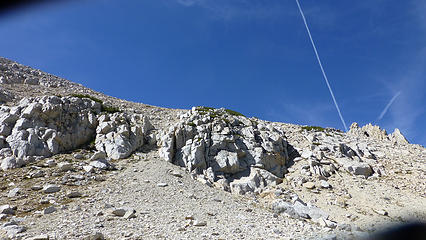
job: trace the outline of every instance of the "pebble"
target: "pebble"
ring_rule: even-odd
[[[331,186],[328,182],[324,180],[320,180],[320,186],[323,188],[330,188]]]
[[[315,188],[315,183],[311,182],[307,182],[303,184],[303,188],[304,187],[307,189],[311,189]]]
[[[169,185],[166,183],[158,183],[157,186],[160,187],[165,187]]]
[[[82,197],[83,194],[82,193],[77,191],[74,191],[67,194],[68,199],[69,198],[75,198]]]
[[[45,234],[43,234],[41,235],[35,236],[28,239],[29,240],[49,240],[49,235]]]
[[[170,174],[173,176],[177,177],[182,178],[182,175],[177,171],[172,171]]]
[[[43,214],[50,214],[57,211],[57,209],[55,207],[51,206],[43,210]]]
[[[73,165],[71,163],[67,162],[61,162],[58,164],[58,168],[61,169],[59,170],[64,172],[69,171],[73,169]]]
[[[208,224],[204,221],[195,220],[193,224],[193,226],[205,226]]]

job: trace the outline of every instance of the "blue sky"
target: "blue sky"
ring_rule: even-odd
[[[246,115],[268,120],[338,128],[343,127],[322,76],[295,0],[75,0],[24,9],[0,16],[0,55],[82,84],[95,90],[123,99],[170,108],[188,108],[199,105],[230,108]],[[357,122],[361,125],[371,122],[384,128],[389,132],[398,127],[410,142],[426,145],[426,1],[375,0],[371,1],[300,0],[326,72],[347,125]]]

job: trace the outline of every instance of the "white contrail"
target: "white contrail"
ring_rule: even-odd
[[[342,115],[340,109],[336,100],[334,94],[332,90],[325,72],[322,65],[319,55],[312,37],[306,20],[303,12],[298,0],[296,0],[298,7],[303,19],[305,26],[311,42],[313,48],[318,62],[324,78],[332,98],[335,106],[337,110],[342,123],[345,129],[345,131],[347,131],[347,127]]]
[[[381,113],[379,117],[378,116],[378,120],[381,120],[383,117],[387,112],[390,107],[396,99],[401,93],[401,91],[400,91],[396,93],[388,103],[384,109]]]

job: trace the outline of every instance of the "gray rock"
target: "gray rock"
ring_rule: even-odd
[[[98,232],[94,234],[86,237],[85,236],[84,240],[105,240],[105,238],[103,234]]]
[[[9,157],[7,157],[2,160],[1,165],[2,170],[4,170],[22,167],[24,164],[23,160],[22,159],[18,159],[13,156]]]
[[[11,190],[10,190],[8,194],[8,197],[11,198],[18,196],[20,193],[21,195],[21,189],[19,188],[15,188]]]
[[[140,114],[115,113],[111,115],[102,115],[98,118],[99,124],[96,131],[97,133],[95,143],[96,148],[100,151],[105,151],[108,157],[112,159],[120,159],[128,157],[136,150],[144,145],[145,141],[145,137],[152,128],[152,126],[147,117]]]
[[[298,199],[292,204],[281,199],[278,200],[275,200],[272,204],[272,210],[277,213],[281,213],[283,212],[295,218],[301,218],[317,220],[317,219],[322,218],[327,219],[329,215],[317,207],[305,204],[304,202],[299,199]]]
[[[268,185],[272,186],[277,185],[282,182],[282,179],[277,177],[271,173],[265,170],[256,168],[251,168],[249,177],[243,177],[234,181],[230,183],[230,188],[232,193],[240,194],[244,194],[248,192],[253,192]]]
[[[193,222],[193,226],[197,226],[202,227],[200,226],[205,226],[208,224],[204,221],[196,220]]]
[[[57,210],[55,207],[51,206],[49,207],[48,207],[43,210],[43,214],[46,214],[44,215],[49,214],[56,212]]]
[[[126,214],[127,210],[123,208],[116,208],[118,209],[113,209],[111,212],[111,214],[115,216],[122,217]]]
[[[50,184],[43,186],[43,189],[42,189],[44,193],[52,193],[59,192],[61,188],[60,186],[51,184]]]
[[[7,204],[5,205],[1,205],[0,208],[0,214],[14,215],[16,210],[16,207],[11,207],[11,206]]]
[[[84,195],[80,192],[76,191],[73,191],[67,194],[68,199],[69,198],[78,198],[83,196]]]
[[[73,170],[73,165],[71,163],[67,162],[61,162],[59,163],[58,164],[58,169],[59,167],[60,171],[64,171],[64,172]]]
[[[103,170],[107,170],[114,169],[114,166],[111,164],[105,159],[98,159],[93,161],[92,161],[88,164],[91,166],[95,168]]]
[[[49,240],[49,235],[45,234],[40,234],[42,235],[33,236],[35,237],[28,238],[28,240]]]
[[[105,152],[103,151],[99,151],[95,152],[91,157],[90,160],[93,161],[100,159],[104,159],[108,157],[107,156]]]
[[[25,232],[27,230],[26,227],[22,226],[14,225],[8,225],[10,226],[3,227],[3,231],[4,229],[7,233],[7,236],[10,238],[15,238],[17,234]]]

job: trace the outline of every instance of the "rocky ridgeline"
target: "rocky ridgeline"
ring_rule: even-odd
[[[19,167],[31,162],[60,153],[71,151],[89,145],[93,140],[97,150],[105,152],[110,159],[119,159],[127,157],[137,149],[143,146],[145,138],[152,127],[147,118],[140,114],[115,113],[101,112],[103,106],[98,102],[88,98],[45,96],[47,97],[27,98],[22,99],[17,106],[10,107],[6,106],[0,106],[0,155],[2,159],[1,166],[3,170]]]
[[[344,171],[367,178],[372,176],[379,177],[386,173],[378,159],[384,157],[386,153],[382,152],[380,142],[385,141],[393,145],[403,145],[409,143],[397,128],[393,134],[387,135],[385,131],[376,126],[369,124],[361,128],[356,123],[352,124],[350,131],[346,134],[334,129],[310,129],[304,133],[304,138],[310,144],[304,148],[293,147],[286,140],[285,127],[279,123],[274,123],[246,117],[232,111],[224,109],[214,109],[203,107],[194,107],[192,110],[180,116],[180,121],[158,135],[160,157],[172,163],[184,167],[189,171],[198,175],[197,179],[210,185],[215,185],[233,193],[244,194],[250,192],[262,192],[268,184],[274,186],[280,183],[287,172],[287,168],[296,164],[301,166],[301,170],[297,176],[298,182],[306,183],[304,176],[318,176],[326,179],[339,171]]]
[[[0,83],[3,84],[18,84],[39,85],[52,88],[63,87],[78,86],[82,86],[72,82],[44,72],[40,70],[34,69],[4,58],[0,58],[0,72],[1,70]]]

